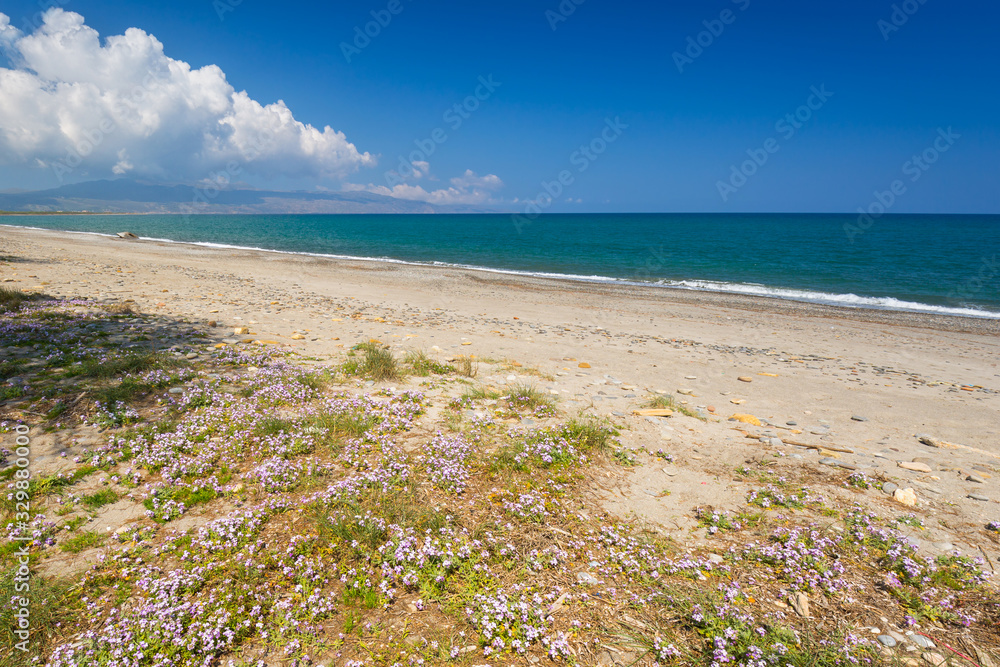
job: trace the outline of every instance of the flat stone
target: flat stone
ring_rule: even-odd
[[[849,470],[855,470],[857,467],[850,463],[842,461],[838,459],[830,457],[826,457],[819,460],[819,464],[835,467],[843,468]]]
[[[981,484],[985,483],[985,480],[983,478],[973,474],[969,474],[965,479],[970,482]]]
[[[877,641],[884,646],[891,648],[897,645],[897,641],[892,637],[888,635],[880,635],[877,637]]]
[[[898,467],[915,472],[929,473],[933,471],[927,464],[919,462],[908,462],[904,461],[898,463]]]
[[[990,501],[989,497],[979,494],[975,493],[967,494],[969,498],[977,501],[986,502]]]
[[[892,482],[885,482],[881,487],[883,492],[889,495],[891,495],[898,489],[898,485]]]
[[[173,394],[182,394],[184,391],[184,389],[179,387],[173,387],[168,390],[168,393]]]
[[[786,425],[789,426],[797,426],[797,422],[795,421],[786,421]]]
[[[868,421],[868,418],[862,416],[856,415],[852,415],[851,419],[855,421],[861,422],[865,422]]]
[[[805,618],[808,618],[810,614],[809,607],[809,599],[806,593],[798,592],[789,597],[789,602],[790,604],[797,614]]]
[[[936,667],[938,667],[946,664],[946,660],[945,657],[938,653],[934,652],[923,652],[920,657],[927,663]]]
[[[753,382],[753,378],[749,376],[739,376],[737,379],[742,382],[749,383]]]

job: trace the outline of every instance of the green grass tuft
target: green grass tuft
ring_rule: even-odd
[[[672,396],[664,395],[655,395],[645,402],[642,406],[647,408],[670,409],[680,413],[686,416],[705,421],[705,419],[692,410],[678,403]]]
[[[458,369],[451,365],[438,363],[421,350],[412,350],[407,352],[402,362],[409,367],[414,375],[425,377],[429,376],[433,374],[442,375],[457,373]]]
[[[361,369],[363,374],[370,379],[377,381],[395,380],[401,377],[397,361],[390,349],[380,345],[370,344],[365,350],[365,357]]]
[[[93,532],[84,531],[68,539],[64,540],[60,547],[62,551],[72,553],[78,553],[92,547],[100,545],[105,540],[103,536]]]
[[[116,502],[119,498],[117,493],[111,489],[101,489],[103,490],[82,497],[81,502],[90,509],[95,510],[106,505]]]

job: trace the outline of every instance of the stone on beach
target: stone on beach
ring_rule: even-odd
[[[917,502],[917,497],[915,492],[912,488],[900,489],[898,488],[894,490],[893,495],[894,500],[899,503],[911,507],[916,506]]]
[[[798,592],[789,597],[789,603],[797,614],[802,617],[807,619],[810,615],[809,604],[809,599],[807,594],[800,592]]]
[[[736,421],[748,424],[755,426],[762,426],[761,421],[756,417],[750,414],[737,413],[732,415],[728,418],[732,421]]]
[[[118,238],[125,239],[138,239],[139,237],[133,233],[126,231],[116,233]]]
[[[737,379],[742,382],[749,383],[753,382],[753,378],[749,376],[739,376]]]
[[[915,472],[929,473],[933,471],[927,464],[919,462],[911,462],[903,461],[896,464],[901,468]]]

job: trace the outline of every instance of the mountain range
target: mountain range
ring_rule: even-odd
[[[93,212],[124,213],[307,214],[364,213],[476,213],[497,211],[483,206],[453,205],[445,206],[363,192],[272,191],[234,188],[218,189],[211,187],[178,184],[170,185],[127,179],[116,179],[75,183],[47,190],[24,192],[0,192],[0,210],[19,212]]]

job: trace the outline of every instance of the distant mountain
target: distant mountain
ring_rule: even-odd
[[[41,191],[0,193],[0,210],[31,212],[62,211],[129,213],[285,213],[290,214],[331,213],[469,213],[496,212],[488,207],[462,206],[439,206],[417,201],[399,199],[366,192],[334,192],[272,191],[248,189],[217,189],[182,185],[165,185],[126,179],[117,179],[77,183]]]

